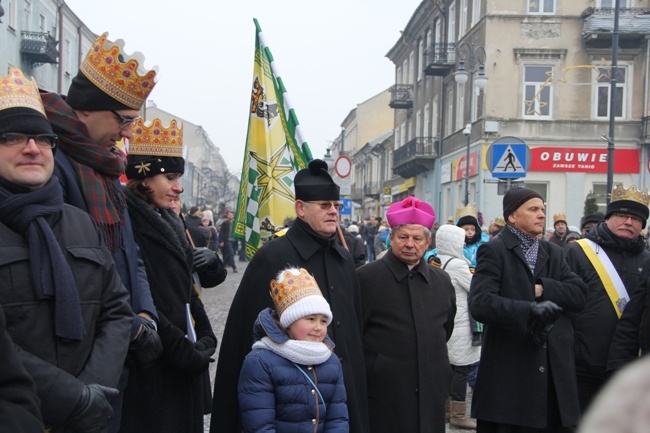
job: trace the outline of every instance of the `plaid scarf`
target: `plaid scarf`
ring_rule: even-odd
[[[521,247],[532,274],[534,274],[535,270],[535,264],[536,264],[539,247],[539,239],[531,237],[522,231],[511,225],[507,223],[506,227],[519,239]]]
[[[78,119],[73,109],[67,105],[63,97],[54,93],[40,92],[48,119],[59,138],[59,151],[63,151],[69,157],[78,179],[90,216],[98,226],[103,240],[111,252],[115,252],[122,244],[122,225],[126,208],[124,195],[117,179],[125,171],[126,162],[122,153],[116,148],[108,148],[90,142],[89,133],[85,124]]]

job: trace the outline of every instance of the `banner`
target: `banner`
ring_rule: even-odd
[[[312,158],[308,145],[302,138],[300,126],[294,111],[290,105],[286,90],[258,22],[255,18],[256,38],[253,76],[248,129],[241,181],[233,230],[233,237],[246,240],[246,256],[250,259],[265,241],[271,238],[276,228],[283,225],[286,217],[295,217],[293,179],[298,170],[304,168]]]
[[[574,148],[552,147],[536,147],[531,149],[532,159],[529,171],[574,172],[607,173],[607,162],[608,148]],[[627,173],[635,174],[639,173],[640,167],[640,154],[638,149],[614,149],[614,173],[622,174]]]

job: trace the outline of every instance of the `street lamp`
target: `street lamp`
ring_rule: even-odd
[[[469,98],[467,116],[467,123],[462,133],[467,137],[465,180],[465,194],[464,203],[467,207],[469,203],[469,178],[470,150],[472,126],[472,107],[474,88],[483,89],[487,86],[488,78],[485,74],[485,68],[484,68],[486,53],[482,47],[462,42],[457,47],[457,55],[460,61],[458,69],[454,75],[454,79],[458,84],[463,85],[469,81]],[[468,62],[467,69],[465,68],[466,61]]]

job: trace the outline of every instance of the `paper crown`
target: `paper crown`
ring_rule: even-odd
[[[473,217],[478,220],[478,210],[474,205],[470,204],[467,205],[462,207],[457,208],[455,215],[456,215],[456,221],[465,216],[469,216]]]
[[[611,202],[622,200],[628,200],[636,202],[641,204],[645,206],[648,206],[650,202],[650,196],[647,188],[640,190],[637,189],[636,185],[631,185],[629,189],[625,189],[622,185],[618,184],[614,186],[611,196]]]
[[[495,217],[492,223],[498,226],[504,227],[506,224],[504,219],[502,216],[499,216]]]
[[[129,155],[165,156],[168,157],[183,157],[183,133],[182,126],[179,128],[176,120],[171,120],[168,128],[165,128],[159,118],[155,118],[148,127],[141,118],[134,123],[133,130],[133,136],[129,143],[129,147],[128,151]]]
[[[112,98],[129,107],[138,110],[143,106],[156,83],[157,65],[148,71],[143,67],[144,57],[142,53],[136,51],[130,56],[123,52],[124,40],[118,39],[113,43],[108,40],[108,33],[103,33],[94,43],[80,66],[80,71],[96,86]]]
[[[27,79],[21,70],[15,67],[11,67],[7,76],[0,77],[0,110],[19,107],[30,108],[39,112],[44,116],[46,116],[43,105],[37,85],[34,79]]]
[[[431,205],[412,196],[400,202],[395,202],[388,208],[386,216],[389,223],[390,227],[394,227],[405,224],[419,224],[430,230],[435,222],[435,212]]]
[[[302,317],[314,314],[325,314],[328,318],[328,326],[331,321],[332,315],[329,305],[323,296],[314,277],[304,268],[289,268],[280,272],[276,278],[270,281],[270,293],[280,319],[280,323],[285,327],[289,325]]]
[[[567,223],[566,214],[562,213],[557,213],[559,214],[554,214],[553,217],[554,225],[559,222],[564,222],[565,224]]]

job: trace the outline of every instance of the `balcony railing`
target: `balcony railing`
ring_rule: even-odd
[[[408,109],[413,107],[413,85],[409,84],[397,84],[392,86],[390,90],[391,94],[391,98],[389,106],[394,109]]]
[[[425,66],[424,71],[425,75],[438,76],[445,76],[454,68],[456,59],[455,44],[446,44],[436,43],[425,50]]]
[[[58,64],[58,51],[57,47],[58,43],[49,33],[39,32],[21,31],[21,44],[20,51],[24,58],[34,66],[39,66],[43,64]]]
[[[438,140],[434,137],[417,137],[394,151],[393,156],[393,171],[400,176],[405,178],[409,178],[421,173],[432,170],[434,161],[437,156],[436,146]]]
[[[595,8],[591,7],[586,9],[582,12],[583,22],[583,28],[582,35],[584,41],[593,43],[596,40],[611,41],[614,26],[615,12],[615,8]],[[638,41],[642,41],[646,35],[650,35],[650,8],[626,8],[624,9],[619,9],[619,34],[621,42]]]

